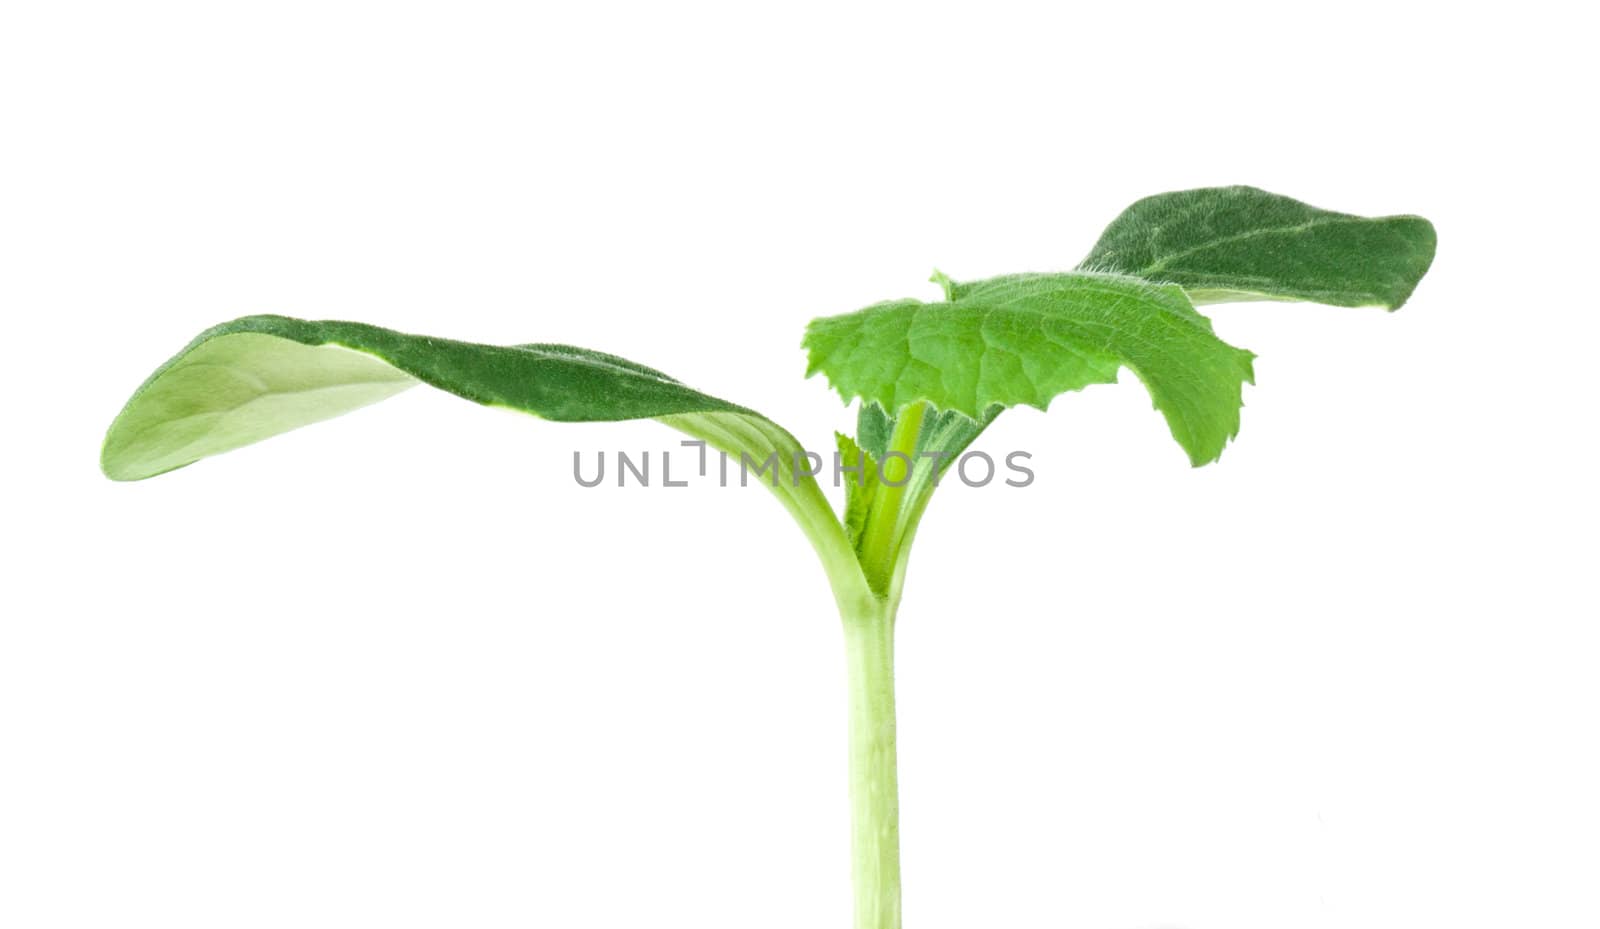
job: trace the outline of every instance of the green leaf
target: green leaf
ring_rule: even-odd
[[[612,355],[572,346],[545,344],[494,346],[412,335],[354,322],[313,322],[277,316],[251,316],[220,325],[201,334],[139,387],[109,428],[102,450],[101,469],[114,480],[140,480],[374,403],[422,382],[483,405],[510,409],[552,421],[583,422],[653,418],[734,457],[750,456],[758,465],[773,459],[770,488],[812,541],[839,595],[870,598],[844,531],[806,465],[802,447],[786,430],[754,411],[695,390],[658,371]]]
[[[1157,195],[1137,201],[1111,223],[1079,269],[1120,273],[1183,286],[1195,304],[1251,300],[1301,300],[1341,306],[1378,306],[1393,310],[1404,304],[1434,259],[1436,236],[1431,223],[1418,216],[1363,217],[1328,211],[1251,187],[1236,186],[1188,190]]]
[[[957,412],[979,430],[1002,408],[1025,404],[1045,410],[1053,397],[1091,384],[1115,382],[1120,367],[1131,368],[1143,381],[1174,435],[1196,466],[1215,460],[1238,429],[1242,384],[1252,379],[1251,353],[1227,345],[1214,335],[1209,321],[1195,311],[1182,289],[1118,275],[1081,273],[1014,275],[946,287],[952,299],[936,303],[907,300],[882,303],[854,313],[812,321],[805,338],[810,374],[823,373],[847,402],[856,396],[894,412],[922,400],[945,412]],[[978,433],[969,428],[961,447]]]
[[[483,405],[507,408],[558,421],[596,421],[712,414],[759,419],[759,414],[694,390],[657,371],[611,355],[563,345],[491,346],[409,335],[361,323],[305,321],[275,316],[252,316],[211,328],[156,371],[134,394],[110,428],[102,452],[102,467],[108,476],[125,481],[145,478],[382,400],[422,381]]]

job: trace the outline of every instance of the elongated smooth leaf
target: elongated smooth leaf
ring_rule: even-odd
[[[1196,466],[1216,459],[1238,428],[1242,384],[1252,379],[1251,354],[1223,343],[1177,285],[1156,285],[1119,275],[1080,273],[1011,276],[946,287],[951,299],[937,303],[906,300],[879,304],[854,313],[814,320],[803,342],[809,353],[809,374],[823,373],[847,402],[856,396],[894,412],[921,400],[978,424],[989,422],[997,409],[1023,404],[1045,409],[1054,396],[1096,383],[1113,383],[1121,366],[1129,367],[1142,379],[1176,439]]]
[[[361,323],[308,321],[276,316],[251,316],[209,329],[155,372],[134,394],[109,428],[102,451],[102,470],[114,480],[139,480],[376,402],[421,382],[481,404],[519,411],[549,420],[576,422],[654,418],[738,459],[750,456],[765,483],[805,531],[840,597],[870,598],[844,531],[809,470],[800,444],[784,429],[754,411],[695,390],[658,371],[612,355],[564,345],[540,344],[493,346],[411,335]]]
[[[1436,238],[1432,224],[1417,215],[1368,218],[1319,209],[1296,200],[1247,186],[1192,189],[1139,199],[1110,224],[1079,269],[1126,274],[1182,286],[1196,304],[1251,300],[1301,300],[1341,306],[1401,307],[1434,259]]]
[[[209,329],[159,369],[134,394],[110,428],[102,452],[102,469],[118,481],[145,478],[382,400],[422,381],[481,404],[512,409],[550,420],[587,421],[657,418],[693,434],[712,433],[715,445],[767,453],[792,444],[787,434],[754,412],[694,390],[660,372],[611,355],[563,345],[492,346],[410,335],[360,323],[306,321],[276,316],[252,316]]]

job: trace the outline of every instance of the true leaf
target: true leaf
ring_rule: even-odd
[[[1252,379],[1251,354],[1223,343],[1177,285],[1152,285],[1123,275],[1080,273],[1017,275],[946,287],[953,299],[935,303],[907,300],[879,304],[854,313],[814,320],[803,341],[809,353],[809,375],[821,372],[847,401],[857,396],[894,412],[920,400],[975,422],[988,422],[995,409],[1025,404],[1044,410],[1055,396],[1093,384],[1115,382],[1119,368],[1127,366],[1142,379],[1176,439],[1196,466],[1216,459],[1238,428],[1242,384]]]
[[[1121,273],[1181,285],[1196,304],[1249,300],[1301,300],[1341,306],[1377,306],[1395,310],[1407,300],[1433,259],[1437,238],[1428,220],[1408,215],[1368,218],[1318,209],[1302,202],[1248,186],[1190,189],[1137,200],[1109,225],[1079,269]]]

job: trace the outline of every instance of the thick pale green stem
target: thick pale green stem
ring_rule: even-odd
[[[839,597],[846,639],[849,680],[849,758],[856,929],[900,929],[901,918],[896,723],[894,684],[894,623],[904,565],[904,546],[909,533],[907,487],[916,464],[916,451],[927,405],[919,402],[901,410],[882,463],[882,484],[874,497],[858,546],[860,572],[872,594],[865,602]],[[919,510],[920,504],[912,499],[909,507]]]
[[[849,764],[852,813],[852,849],[855,902],[855,929],[900,929],[900,878],[895,696],[894,691],[894,626],[892,606],[879,601],[875,608],[844,617],[849,679]]]

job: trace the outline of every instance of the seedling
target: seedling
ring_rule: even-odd
[[[114,480],[143,479],[377,402],[422,382],[473,401],[557,421],[612,421],[653,418],[739,460],[777,461],[779,480],[764,482],[797,522],[820,558],[844,624],[849,680],[849,760],[856,929],[896,929],[901,925],[893,644],[893,631],[913,538],[944,470],[1005,409],[1022,404],[1045,409],[1056,395],[1115,380],[1121,367],[1137,374],[1194,467],[1215,461],[1239,429],[1242,384],[1253,381],[1252,353],[1221,342],[1196,305],[1247,300],[1309,301],[1340,306],[1399,308],[1428,269],[1436,247],[1433,227],[1419,216],[1368,218],[1330,212],[1249,187],[1227,187],[1168,193],[1139,201],[1114,220],[1077,270],[958,282],[936,273],[943,301],[896,300],[811,322],[804,337],[809,376],[822,372],[847,403],[859,399],[856,436],[836,435],[837,450],[862,476],[847,481],[842,516],[831,507],[800,444],[786,429],[751,409],[702,393],[654,369],[598,351],[553,344],[495,346],[408,335],[366,324],[251,315],[205,331],[140,386],[108,430],[100,462]]]

